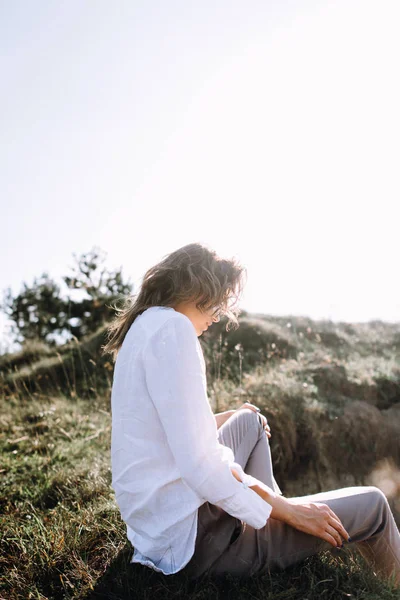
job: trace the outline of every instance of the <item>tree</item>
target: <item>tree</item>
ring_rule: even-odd
[[[124,283],[121,269],[110,273],[103,266],[106,256],[98,247],[94,247],[89,253],[84,254],[79,258],[74,254],[75,264],[72,268],[74,275],[62,277],[69,289],[81,290],[88,295],[77,302],[69,299],[68,314],[71,332],[79,339],[91,332],[95,331],[102,325],[109,321],[113,314],[108,305],[122,296],[132,293],[132,284]]]
[[[35,278],[31,288],[24,282],[22,291],[14,298],[10,288],[5,291],[3,304],[1,308],[13,323],[11,325],[11,333],[14,337],[15,342],[22,343],[26,340],[41,339],[52,345],[56,344],[54,335],[63,331],[67,326],[67,302],[60,297],[60,288],[45,271],[39,278]]]
[[[110,272],[104,267],[105,253],[95,246],[91,251],[79,257],[73,254],[76,264],[72,267],[73,275],[62,278],[70,290],[81,290],[84,296],[75,300],[70,294],[65,298],[61,296],[60,287],[45,273],[35,279],[31,288],[24,282],[22,291],[14,298],[10,288],[5,291],[3,303],[0,307],[12,321],[11,332],[16,342],[22,343],[26,340],[38,339],[55,346],[59,337],[65,341],[74,335],[78,340],[95,331],[112,317],[113,313],[109,306],[116,300],[132,292],[132,284],[123,282],[122,269]]]

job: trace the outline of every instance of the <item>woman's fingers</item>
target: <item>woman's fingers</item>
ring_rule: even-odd
[[[334,518],[332,523],[331,521],[332,527],[333,525],[345,541],[349,541],[348,540],[350,536],[344,527],[340,520]]]
[[[328,534],[335,539],[337,546],[341,547],[343,544],[343,540],[348,541],[349,537],[348,533],[345,529],[339,518],[327,504],[326,507],[328,510],[326,514],[327,523],[326,524],[325,529]]]
[[[237,410],[244,409],[249,409],[253,411],[254,412],[259,413],[260,411],[260,409],[254,405],[253,405],[250,403],[244,403],[244,404],[240,406]]]
[[[347,531],[344,527],[340,519],[329,506],[330,515],[331,513],[331,518],[336,528],[345,541],[347,541],[350,537],[349,533]]]
[[[265,416],[262,415],[261,417],[262,417],[264,429],[266,429],[270,430],[270,427],[267,420]]]
[[[326,531],[335,541],[335,545],[339,547],[343,546],[343,541],[338,531],[335,527],[328,524],[326,530]]]
[[[337,515],[332,511],[328,505],[317,502],[312,502],[303,504],[293,501],[296,508],[294,514],[292,513],[289,523],[296,528],[316,536],[325,540],[335,547],[341,547],[344,540],[348,541],[349,535]]]
[[[250,403],[244,403],[244,404],[240,406],[237,410],[245,409],[249,409],[253,411],[254,412],[258,413],[262,421],[265,432],[268,437],[271,437],[270,428],[266,417],[265,416],[260,414],[260,409]]]
[[[348,533],[344,527],[340,519],[332,509],[326,504],[322,504],[322,509],[325,514],[324,516],[327,524],[326,529],[331,526],[337,533],[337,538],[339,541],[338,545],[341,546],[342,542],[341,536],[346,542],[350,538]]]
[[[271,438],[270,427],[266,418],[264,415],[260,415],[263,425],[265,431],[267,436]]]
[[[336,538],[333,536],[328,532],[324,532],[323,534],[318,537],[320,537],[331,544],[335,548],[342,545],[341,544],[337,544]]]

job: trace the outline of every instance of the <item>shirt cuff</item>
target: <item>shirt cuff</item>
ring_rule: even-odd
[[[266,523],[272,511],[272,506],[264,500],[253,490],[246,485],[248,484],[242,484],[237,493],[233,496],[225,500],[221,505],[222,508],[234,516],[245,522],[249,525],[256,529],[262,528]]]
[[[235,468],[242,480],[238,492],[232,496],[217,504],[227,512],[240,519],[256,529],[262,528],[266,523],[272,511],[272,506],[267,502],[253,490],[248,486],[253,485],[257,485],[269,493],[272,497],[276,497],[276,493],[260,481],[249,475],[245,474],[241,466],[234,462],[230,466]]]
[[[270,495],[273,498],[277,497],[278,494],[270,487],[263,482],[250,475],[245,473],[242,468],[239,464],[235,462],[232,466],[234,466],[236,471],[238,472],[242,480],[242,484],[244,487],[248,487],[257,485]]]

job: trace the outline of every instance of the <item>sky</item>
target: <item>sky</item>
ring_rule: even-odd
[[[106,265],[110,270],[120,268],[137,291],[145,271],[173,250],[192,242],[206,243],[225,258],[236,257],[246,266],[248,277],[241,304],[244,310],[272,315],[300,315],[336,321],[363,322],[375,319],[400,322],[400,290],[398,237],[400,210],[400,81],[398,75],[400,4],[395,0],[278,0],[201,0],[118,0],[83,0],[29,2],[0,0],[0,67],[2,90],[0,97],[0,201],[1,213],[0,260],[0,294],[10,287],[15,295],[45,271],[61,285],[61,277],[70,274],[74,258],[98,246],[107,254]],[[10,346],[9,322],[0,314],[0,347]]]

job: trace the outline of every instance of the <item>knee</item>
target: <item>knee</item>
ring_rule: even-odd
[[[241,409],[236,411],[236,415],[239,419],[249,423],[256,423],[258,414],[254,411],[248,408],[243,408]]]
[[[259,414],[252,410],[247,408],[243,408],[245,409],[238,410],[235,415],[239,422],[243,424],[246,429],[252,429],[260,433],[264,431],[262,422],[259,416]]]
[[[387,502],[387,498],[383,491],[377,487],[375,486],[367,486],[367,488],[368,492],[371,496],[376,502],[378,504],[386,504]]]
[[[382,490],[375,486],[366,486],[366,490],[371,500],[371,505],[383,514],[388,510],[389,504],[386,496]]]

